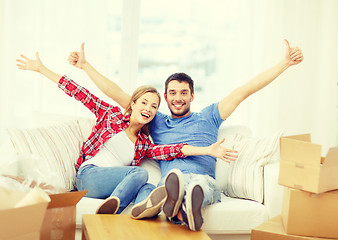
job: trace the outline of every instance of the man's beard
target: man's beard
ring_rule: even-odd
[[[190,110],[190,108],[186,108],[188,109],[184,109],[186,110],[181,113],[177,113],[179,114],[174,113],[171,109],[169,109],[172,115],[176,117],[181,117],[188,113]]]

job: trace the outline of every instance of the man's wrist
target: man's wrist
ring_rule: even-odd
[[[282,60],[280,64],[283,70],[285,70],[291,66],[290,61],[289,60],[285,58],[285,59]]]

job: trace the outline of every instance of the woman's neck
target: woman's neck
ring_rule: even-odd
[[[137,125],[130,123],[130,124],[125,130],[126,133],[129,139],[135,143],[137,139],[138,134],[141,129],[144,126]]]

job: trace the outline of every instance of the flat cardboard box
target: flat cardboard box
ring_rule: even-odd
[[[283,201],[282,216],[284,227],[287,234],[317,237],[338,238],[338,190],[317,194],[295,189],[285,188]]]
[[[304,237],[306,236],[304,236],[290,235],[285,232],[283,225],[281,216],[276,216],[268,221],[253,229],[252,228],[251,236],[251,240],[328,240],[328,238]]]
[[[48,201],[37,203],[35,204],[17,208],[13,207],[27,194],[25,193],[16,191],[0,188],[0,239],[13,240],[36,240],[40,239],[40,231],[47,207]]]
[[[88,191],[76,191],[74,192],[70,192],[50,195],[51,201],[48,206],[43,222],[40,234],[40,240],[75,239],[76,223],[76,205],[87,192]]]
[[[305,134],[303,135],[299,135],[280,138],[280,152],[281,156],[280,163],[279,184],[289,187],[315,193],[320,193],[333,190],[338,189],[338,147],[330,148],[325,158],[321,156],[322,149],[320,145],[311,143],[311,138],[310,134]]]

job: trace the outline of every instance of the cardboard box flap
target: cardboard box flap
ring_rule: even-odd
[[[306,164],[317,165],[321,164],[321,145],[310,143],[312,142],[298,140],[302,138],[305,139],[309,139],[308,133],[305,135],[300,135],[288,137],[282,137],[280,141],[280,153],[282,161],[287,161],[294,162],[296,166],[302,168]],[[293,138],[296,137],[297,139]]]
[[[18,202],[25,196],[26,196],[27,193],[16,191],[11,190],[3,188],[0,187],[0,210],[5,209],[13,208],[16,204]]]
[[[1,228],[0,235],[0,239],[9,239],[29,233],[39,232],[43,221],[48,202],[43,202],[45,203],[40,203],[33,205],[17,208],[10,209],[1,211],[0,224]],[[22,217],[26,215],[28,217]]]
[[[58,208],[62,207],[75,206],[88,191],[73,191],[75,192],[70,192],[57,194],[49,195],[51,199],[51,201],[48,206],[48,209],[53,208]]]
[[[311,134],[302,134],[300,135],[295,135],[291,136],[283,137],[284,138],[292,139],[306,142],[311,142]]]
[[[326,167],[334,166],[338,165],[338,147],[332,147],[334,148],[330,148],[325,159],[323,161],[323,166],[328,166]]]
[[[38,203],[33,203],[26,200],[27,206],[18,207],[14,208],[16,204],[27,197],[31,193],[26,193],[18,191],[2,188],[0,186],[0,224],[1,228],[0,233],[0,239],[38,239],[39,233],[45,214],[48,203],[51,199],[43,199]]]

